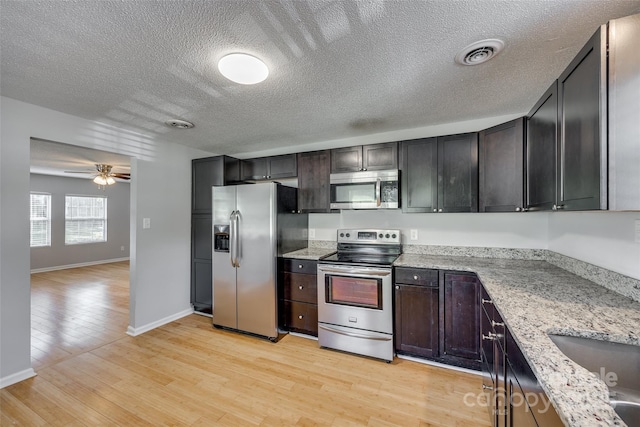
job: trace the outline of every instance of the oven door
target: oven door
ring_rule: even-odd
[[[392,271],[390,267],[376,267],[318,264],[318,322],[327,324],[378,332],[389,334],[393,334],[392,305]]]

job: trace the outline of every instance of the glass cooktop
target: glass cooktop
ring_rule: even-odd
[[[336,253],[320,260],[323,263],[351,264],[370,265],[390,265],[398,258],[398,254],[373,254],[351,253]]]

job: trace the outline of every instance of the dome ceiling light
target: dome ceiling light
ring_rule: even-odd
[[[455,57],[455,62],[462,65],[477,65],[486,62],[494,57],[504,49],[504,41],[497,39],[488,39],[476,42],[462,49]]]
[[[259,83],[265,80],[269,74],[269,70],[265,63],[256,57],[247,54],[239,53],[232,53],[221,58],[218,63],[218,68],[222,75],[228,79],[234,82],[245,85],[250,85]]]

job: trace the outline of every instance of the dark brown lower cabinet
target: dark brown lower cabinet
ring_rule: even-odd
[[[447,360],[451,363],[472,369],[480,369],[480,307],[479,303],[480,283],[475,274],[465,272],[445,271],[441,274],[440,291],[440,347],[441,357]]]
[[[398,267],[396,270],[395,291],[395,348],[397,352],[411,355],[431,357],[437,357],[439,353],[439,330],[438,325],[439,303],[438,271]]]
[[[492,427],[560,427],[564,425],[546,395],[517,344],[485,289],[481,286],[481,308],[480,312],[481,328],[481,337],[482,371],[483,375],[482,390],[487,397],[488,409]]]
[[[281,329],[310,335],[317,336],[318,332],[317,307],[317,260],[285,259],[281,262],[280,287],[280,318],[279,325]]]

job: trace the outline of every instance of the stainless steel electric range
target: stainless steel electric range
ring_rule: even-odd
[[[392,264],[401,253],[401,237],[400,230],[374,229],[342,229],[337,231],[337,253],[319,261],[318,268],[318,338],[320,346],[382,359],[391,362],[394,356],[393,335],[392,280]]]

